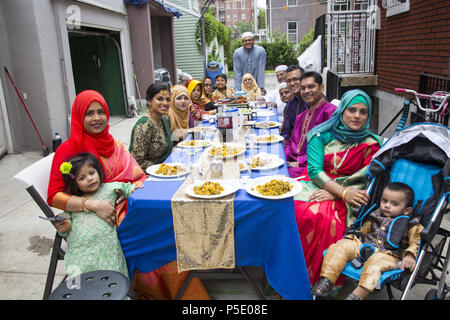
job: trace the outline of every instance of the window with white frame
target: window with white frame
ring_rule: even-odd
[[[226,18],[228,23],[229,21],[230,23],[231,19],[230,15],[225,16],[228,18]]]
[[[296,21],[288,21],[287,24],[287,30],[288,40],[289,38],[292,42],[297,43],[298,41],[298,22]]]
[[[233,14],[233,21],[237,21],[237,14]]]
[[[237,2],[233,2],[233,9],[237,9]]]
[[[241,15],[241,20],[244,21],[245,21],[246,17],[246,15],[247,14],[243,13]]]
[[[245,1],[241,1],[241,8],[244,9],[245,9]]]
[[[228,9],[230,9],[230,4],[228,1],[226,4],[226,9],[230,10]]]
[[[298,4],[298,0],[287,0],[287,6],[297,6]]]

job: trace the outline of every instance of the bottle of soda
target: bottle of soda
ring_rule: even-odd
[[[55,152],[57,148],[61,145],[62,141],[62,139],[58,132],[55,132],[55,137],[53,139],[53,152]]]
[[[217,126],[221,134],[221,142],[225,143],[226,141],[227,143],[227,135],[229,130],[232,129],[232,116],[225,113],[224,113],[218,117],[218,119]]]

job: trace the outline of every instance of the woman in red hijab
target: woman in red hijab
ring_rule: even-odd
[[[119,225],[126,213],[126,201],[115,207],[105,201],[91,200],[68,194],[64,192],[65,183],[59,169],[61,164],[76,154],[83,152],[89,152],[93,154],[101,161],[105,174],[105,182],[115,181],[120,182],[143,183],[146,179],[146,175],[125,147],[109,133],[109,111],[106,102],[101,94],[92,90],[87,90],[78,94],[72,106],[70,138],[60,145],[56,151],[53,160],[49,182],[47,204],[59,209],[73,212],[77,212],[86,210],[94,212],[111,225]]]
[[[106,102],[100,93],[88,89],[78,94],[72,106],[71,121],[71,131],[70,138],[58,147],[54,156],[50,176],[47,201],[50,206],[63,210],[74,212],[87,211],[94,212],[112,226],[115,225],[119,226],[126,214],[127,208],[127,201],[122,202],[115,207],[106,201],[87,199],[64,193],[65,184],[60,169],[60,165],[75,155],[82,152],[89,152],[95,155],[100,161],[103,167],[105,175],[105,182],[129,182],[141,185],[146,179],[146,175],[127,149],[109,133],[109,112]],[[133,288],[137,299],[173,299],[188,276],[188,272],[178,273],[176,263],[174,262],[146,274],[138,272],[134,275]],[[209,295],[198,278],[194,278],[183,297],[187,299],[209,299]]]

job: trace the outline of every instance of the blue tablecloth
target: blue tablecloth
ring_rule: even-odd
[[[293,198],[278,200],[268,200],[254,197],[241,188],[236,194],[234,200],[235,234],[235,255],[236,265],[243,266],[258,266],[262,267],[271,286],[282,296],[287,299],[312,299],[306,267],[294,213],[294,205]],[[118,234],[131,276],[136,268],[144,273],[154,270],[168,263],[177,259],[171,208],[171,198],[184,181],[145,181],[144,188],[136,190],[128,200],[128,212],[118,229]],[[259,151],[270,151],[285,159],[283,147],[280,143],[262,147]],[[252,171],[252,179],[262,174],[280,174],[288,176],[286,164],[270,172],[260,172]],[[278,129],[271,129],[272,133],[278,133]]]

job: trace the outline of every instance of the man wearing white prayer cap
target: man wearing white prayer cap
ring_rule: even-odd
[[[241,89],[242,76],[246,73],[250,73],[255,79],[259,88],[265,94],[265,74],[266,56],[266,52],[264,48],[255,44],[254,34],[250,32],[244,32],[242,35],[242,46],[235,50],[233,54],[234,87],[234,91],[240,91]]]
[[[277,114],[279,118],[279,120],[282,119],[283,115],[284,108],[286,104],[286,103],[282,101],[280,94],[280,90],[282,85],[286,85],[285,80],[286,82],[286,71],[288,67],[287,65],[278,65],[275,69],[277,80],[279,84],[279,86],[265,95],[264,98],[265,102],[270,106],[278,108],[277,109]]]
[[[285,82],[286,80],[286,71],[288,68],[288,66],[286,65],[278,65],[275,69],[277,79],[279,83]]]

